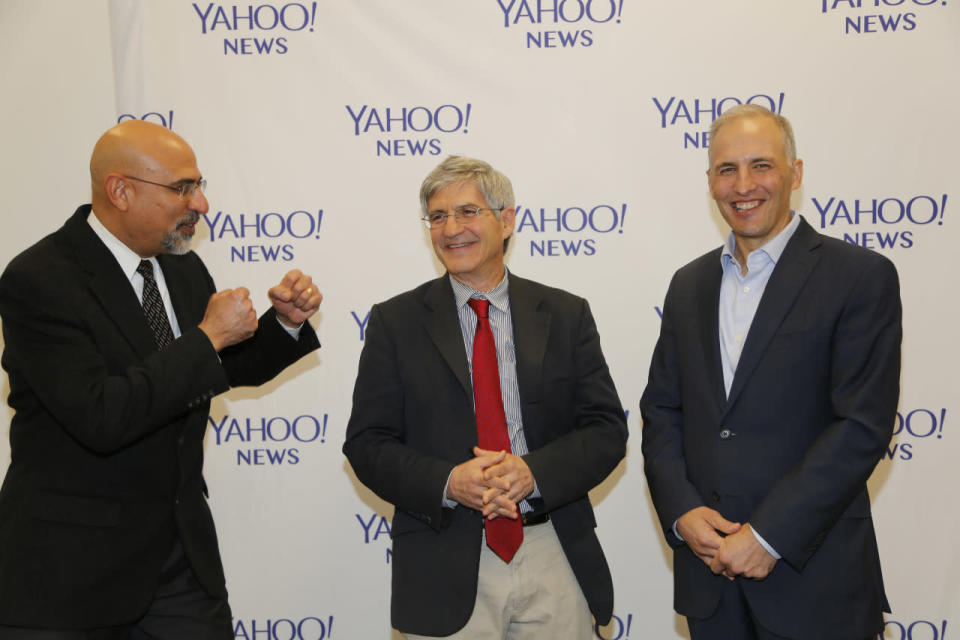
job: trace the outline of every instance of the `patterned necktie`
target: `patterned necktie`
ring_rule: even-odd
[[[153,266],[149,260],[142,260],[137,267],[137,272],[142,276],[144,281],[142,301],[143,310],[148,323],[153,333],[158,349],[161,350],[174,339],[170,325],[157,285],[154,275]]]
[[[484,449],[494,451],[511,451],[501,390],[495,344],[488,317],[489,300],[471,299],[467,302],[477,316],[477,326],[474,339],[472,360],[473,370],[473,386],[479,446]],[[487,545],[506,562],[510,562],[523,540],[522,523],[518,520],[500,517],[492,520],[484,519]]]

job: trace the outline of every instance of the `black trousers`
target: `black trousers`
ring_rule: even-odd
[[[783,636],[777,635],[764,628],[753,614],[744,595],[738,578],[725,584],[717,609],[711,617],[702,619],[687,618],[691,640],[791,640]],[[873,640],[872,638],[856,639],[849,640]]]
[[[138,620],[129,624],[111,627],[79,630],[35,629],[0,626],[0,640],[233,640],[232,617],[228,603],[210,596],[200,586],[178,540],[169,558],[162,569],[157,591],[147,612]]]

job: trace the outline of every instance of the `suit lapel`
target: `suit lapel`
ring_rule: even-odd
[[[451,370],[461,385],[467,397],[472,399],[472,385],[470,380],[463,338],[453,292],[447,274],[436,280],[428,287],[423,299],[426,310],[424,322],[426,331]]]
[[[551,321],[550,313],[539,310],[542,299],[528,281],[510,274],[509,279],[509,294],[516,361],[517,379],[520,396],[525,403],[539,401],[542,387],[540,383],[543,376],[543,363],[547,346]]]
[[[197,283],[196,274],[192,279],[184,268],[183,258],[175,256],[159,255],[157,259],[163,272],[164,278],[181,332],[201,323],[206,306],[206,293],[195,291]]]
[[[94,298],[98,300],[105,313],[116,325],[119,331],[142,358],[157,350],[153,336],[132,286],[113,255],[96,235],[87,222],[90,206],[79,208],[63,227],[64,236],[73,247],[78,265],[88,278],[88,286]]]
[[[722,271],[719,249],[707,259],[705,271],[697,278],[697,289],[694,299],[703,303],[700,314],[700,338],[702,342],[702,351],[705,355],[706,372],[712,388],[714,397],[721,407],[726,403],[726,394],[723,381],[719,337],[719,300]]]
[[[819,254],[813,250],[820,245],[819,236],[803,219],[785,248],[771,276],[750,327],[734,376],[727,404],[728,410],[734,403],[760,361],[767,347],[799,295],[806,281],[819,259]]]

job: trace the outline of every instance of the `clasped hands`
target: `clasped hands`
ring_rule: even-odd
[[[199,325],[218,352],[225,347],[236,344],[253,336],[258,326],[258,319],[246,287],[215,292],[209,299],[203,320]],[[313,284],[311,277],[295,269],[288,272],[280,282],[268,291],[268,296],[279,320],[284,326],[294,329],[298,327],[316,312],[323,297]]]
[[[465,506],[478,510],[488,519],[500,517],[515,519],[519,516],[518,504],[534,490],[534,479],[530,470],[523,458],[503,451],[488,451],[474,446],[473,452],[475,457],[455,467],[451,473],[447,489],[447,497]]]
[[[722,575],[732,581],[737,576],[755,579],[764,579],[771,572],[777,561],[757,540],[748,523],[742,524],[726,520],[718,511],[702,505],[687,512],[676,521],[677,531],[691,549],[715,574]]]

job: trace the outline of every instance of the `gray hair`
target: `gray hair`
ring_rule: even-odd
[[[753,104],[742,104],[734,107],[722,113],[712,124],[709,132],[710,140],[713,140],[720,128],[734,120],[745,117],[766,117],[772,119],[781,131],[784,151],[788,161],[792,165],[796,158],[796,144],[791,124],[786,118],[769,110],[765,107]]]
[[[486,162],[476,159],[450,155],[428,174],[421,185],[420,194],[421,211],[425,216],[428,212],[428,201],[440,190],[452,184],[464,182],[473,182],[479,189],[490,207],[495,210],[495,214],[499,219],[499,209],[513,207],[515,203],[513,188],[509,179]]]

